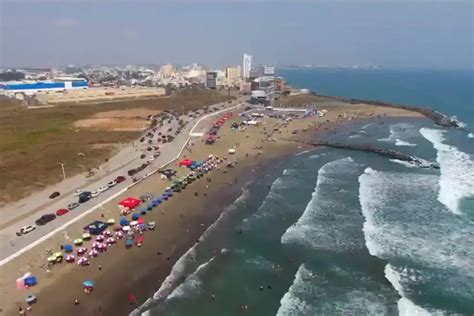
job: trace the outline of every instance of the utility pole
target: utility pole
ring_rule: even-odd
[[[61,165],[61,166],[63,178],[63,180],[66,180],[66,176],[65,171],[64,164],[65,163],[61,162],[56,163]]]

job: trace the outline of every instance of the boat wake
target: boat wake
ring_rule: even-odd
[[[438,200],[448,208],[448,210],[456,214],[463,214],[460,206],[463,199],[474,196],[474,158],[468,154],[461,151],[456,147],[445,144],[444,131],[435,129],[421,128],[420,131],[424,138],[431,142],[437,151],[437,161],[440,167],[439,189]]]

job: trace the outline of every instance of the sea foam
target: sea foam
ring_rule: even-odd
[[[437,161],[440,166],[440,172],[438,200],[446,206],[448,210],[456,214],[462,214],[460,207],[460,203],[463,199],[474,195],[474,160],[470,155],[461,151],[456,147],[445,144],[444,131],[435,129],[421,128],[420,131],[424,138],[431,142],[437,151]]]
[[[378,141],[394,143],[397,146],[407,146],[412,147],[417,146],[417,144],[411,143],[406,140],[414,137],[419,135],[418,131],[414,130],[413,126],[406,123],[398,123],[390,126],[389,130],[391,134],[387,138],[383,138],[377,139]]]

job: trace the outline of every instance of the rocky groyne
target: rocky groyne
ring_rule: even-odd
[[[357,144],[339,143],[324,141],[320,141],[306,142],[295,140],[290,140],[302,143],[308,145],[319,147],[320,146],[343,149],[350,150],[362,151],[366,152],[375,153],[389,158],[408,162],[418,167],[422,168],[426,168],[439,169],[439,165],[435,163],[430,162],[423,159],[392,150],[378,147],[368,144]]]
[[[367,100],[330,96],[322,95],[312,92],[312,94],[319,97],[323,97],[328,99],[341,102],[353,104],[358,104],[362,103],[367,104],[378,106],[382,106],[396,108],[417,112],[432,120],[436,124],[443,127],[454,128],[460,127],[459,122],[453,119],[446,115],[426,107],[411,105],[407,105],[391,103],[383,102],[381,101]]]

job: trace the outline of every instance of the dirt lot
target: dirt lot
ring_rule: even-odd
[[[171,109],[181,112],[185,112],[226,100],[227,96],[214,91],[200,90],[188,90],[172,97],[124,101],[100,104],[63,105],[59,107],[29,110],[10,99],[0,99],[0,172],[2,179],[0,183],[0,205],[17,200],[37,190],[61,180],[61,175],[57,163],[62,160],[68,167],[68,174],[72,175],[86,171],[96,167],[117,150],[116,144],[129,142],[138,137],[142,126],[146,124],[145,117],[149,114]],[[129,122],[123,127],[122,120]]]
[[[157,114],[159,111],[147,109],[148,108],[132,108],[132,109],[101,112],[95,114],[90,118],[79,120],[73,123],[73,126],[77,128],[83,128],[99,130],[126,131],[141,131],[149,125],[149,121],[147,120],[147,116]]]

